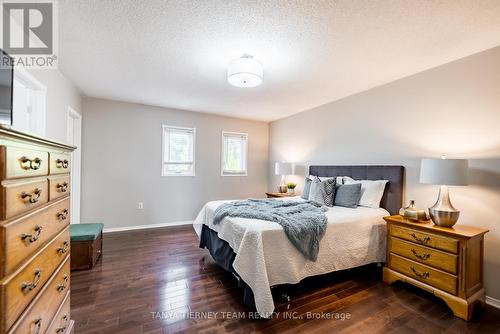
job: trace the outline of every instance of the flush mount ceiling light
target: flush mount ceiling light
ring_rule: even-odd
[[[243,55],[242,57],[235,59],[231,61],[228,67],[227,78],[228,82],[232,85],[238,87],[255,87],[261,85],[263,81],[263,67],[261,63],[249,55]]]

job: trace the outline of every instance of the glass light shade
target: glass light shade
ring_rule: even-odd
[[[263,81],[263,68],[262,64],[251,56],[245,55],[230,62],[227,73],[227,79],[230,84],[237,87],[255,87],[261,85]]]

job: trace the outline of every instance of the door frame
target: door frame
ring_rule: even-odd
[[[70,210],[71,214],[71,224],[80,224],[81,200],[81,155],[82,133],[82,115],[70,106],[68,106],[67,117],[67,142],[71,145],[76,146],[76,149],[72,152],[71,161],[71,206]]]

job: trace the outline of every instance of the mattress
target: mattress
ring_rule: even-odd
[[[325,213],[328,219],[328,223],[326,233],[321,241],[317,261],[313,262],[308,260],[293,246],[284,233],[282,227],[277,223],[267,221],[234,217],[227,217],[217,225],[212,225],[215,208],[228,201],[214,201],[206,204],[201,210],[193,224],[196,233],[200,236],[203,223],[217,233],[219,238],[227,242],[236,254],[233,264],[233,268],[252,290],[254,295],[256,308],[259,315],[266,318],[271,316],[274,309],[274,305],[270,288],[275,285],[300,282],[303,278],[379,262],[385,262],[386,252],[386,227],[383,217],[389,215],[387,210],[380,208],[373,208],[359,207],[355,209],[340,207],[332,207]],[[298,197],[287,200],[302,200]]]

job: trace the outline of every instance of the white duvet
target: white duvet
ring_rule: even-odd
[[[250,286],[254,294],[257,311],[262,317],[269,317],[274,310],[274,305],[271,292],[271,286],[288,283],[297,283],[307,277],[355,267],[371,263],[385,262],[386,245],[386,226],[383,217],[390,215],[385,209],[360,207],[354,209],[339,207],[330,208],[326,213],[328,220],[328,224],[326,232],[320,243],[319,253],[316,262],[309,261],[293,246],[284,233],[282,228],[278,223],[253,219],[227,217],[217,225],[212,225],[215,208],[228,201],[214,201],[206,204],[201,210],[193,224],[196,232],[200,237],[202,224],[217,232],[219,237],[227,242],[236,254],[233,266],[238,275]],[[302,200],[297,197],[292,200]]]

